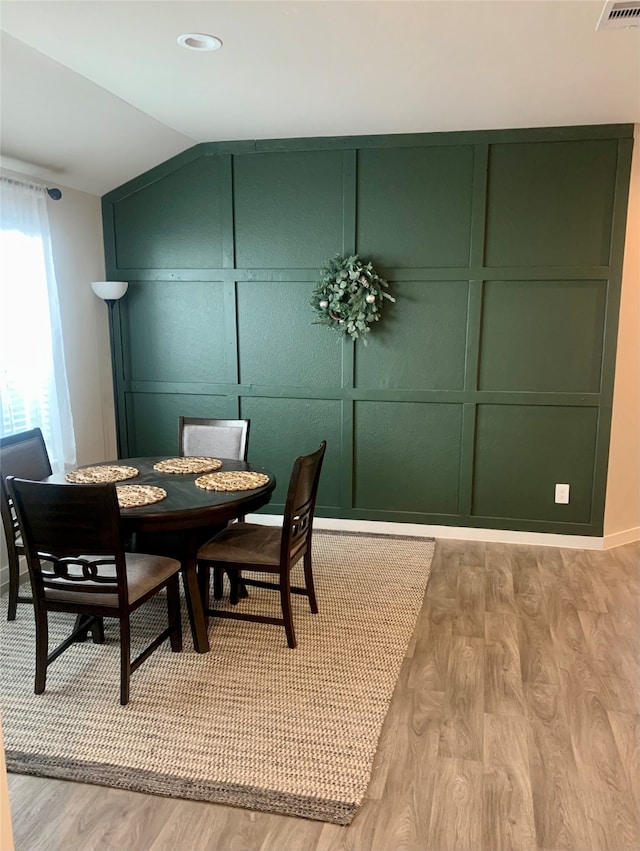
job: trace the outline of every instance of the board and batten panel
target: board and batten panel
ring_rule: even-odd
[[[489,281],[484,284],[481,339],[479,389],[486,390],[599,393],[601,380],[603,339],[606,307],[607,282],[578,280],[537,280],[533,281]]]
[[[466,354],[467,311],[469,293],[469,281],[391,281],[389,289],[396,299],[396,303],[384,303],[384,321],[374,326],[366,346],[357,346],[355,352],[355,386],[360,389],[398,389],[459,390],[463,389]]]
[[[196,281],[137,281],[130,285],[122,310],[124,367],[125,379],[137,381],[186,382],[222,382],[235,381],[235,365],[231,363],[225,342],[226,332],[225,302],[222,283],[213,281],[202,282]]]
[[[480,404],[477,411],[476,449],[474,469],[473,515],[483,517],[529,520],[550,520],[567,523],[586,524],[590,523],[598,420],[598,409],[591,407],[570,407],[558,405],[514,405]],[[557,483],[570,484],[570,500],[568,504],[555,504],[555,487]]]
[[[396,512],[455,515],[458,511],[461,442],[462,434],[462,405],[403,402],[357,401],[354,405],[354,508],[359,509],[373,509]]]
[[[240,380],[242,384],[339,387],[341,383],[343,346],[340,336],[314,324],[314,317],[309,304],[314,284],[307,282],[268,282],[242,281],[237,284],[238,355]]]
[[[295,458],[316,451],[322,440],[327,440],[327,449],[323,463],[317,501],[319,507],[338,507],[342,504],[340,488],[342,455],[341,438],[342,401],[333,399],[279,398],[266,397],[241,397],[240,402],[241,417],[251,419],[249,459],[277,473],[277,483],[272,500],[266,511],[281,511],[286,499],[289,480]]]
[[[166,392],[136,392],[127,394],[126,404],[128,429],[130,442],[129,449],[131,458],[154,455],[177,455],[179,450],[178,421],[180,416],[209,418],[232,419],[236,417],[236,407],[233,399],[223,395],[217,396],[182,393],[178,394]]]
[[[114,228],[116,261],[120,268],[152,269],[181,268],[195,269],[208,267],[217,268],[222,267],[223,245],[222,239],[224,190],[227,180],[224,162],[220,157],[202,157],[191,162],[119,200],[114,206]]]
[[[296,151],[256,153],[233,156],[235,244],[236,267],[258,269],[316,268],[342,249],[343,215],[343,154],[339,151]]]
[[[356,248],[363,257],[376,257],[376,264],[386,267],[463,267],[469,264],[474,154],[473,146],[412,147],[367,149],[358,152],[356,205],[357,213]]]
[[[596,266],[609,264],[618,145],[615,139],[554,141],[514,144],[495,144],[490,146],[486,238],[486,264],[490,266]]]

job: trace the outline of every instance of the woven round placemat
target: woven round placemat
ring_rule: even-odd
[[[225,472],[213,473],[198,477],[194,483],[199,487],[207,490],[228,492],[249,490],[258,488],[268,483],[270,477],[264,474],[246,471],[229,471]]]
[[[106,465],[87,467],[71,471],[64,476],[68,482],[85,484],[94,483],[116,482],[136,477],[139,473],[138,469],[128,466]]]
[[[144,506],[159,502],[167,497],[167,492],[162,488],[146,485],[127,485],[116,487],[118,501],[120,508],[131,508]]]
[[[222,461],[216,458],[208,457],[188,456],[190,457],[180,457],[165,459],[153,465],[156,471],[173,474],[204,473],[219,470],[222,466]]]

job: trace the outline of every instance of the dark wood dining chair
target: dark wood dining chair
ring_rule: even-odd
[[[9,593],[7,619],[11,621],[16,619],[17,603],[33,603],[32,597],[19,594],[20,580],[20,558],[25,552],[16,516],[7,490],[5,481],[8,475],[33,480],[41,480],[51,475],[52,471],[48,454],[41,430],[35,428],[30,430],[5,437],[0,439],[0,511],[7,547],[9,575]]]
[[[99,643],[104,640],[101,618],[119,619],[120,637],[120,704],[128,704],[131,674],[169,637],[174,653],[182,650],[182,639],[178,576],[181,562],[166,557],[124,552],[116,488],[113,483],[91,485],[55,484],[8,477],[7,485],[18,519],[26,553],[32,588],[36,623],[36,657],[35,694],[44,693],[48,666],[95,624],[100,627]],[[166,587],[168,625],[132,662],[130,650],[130,614]],[[48,653],[48,612],[66,612],[80,616],[70,636]]]
[[[318,612],[312,569],[312,531],[317,491],[326,445],[324,440],[317,451],[309,455],[298,457],[295,461],[290,479],[282,527],[243,523],[232,524],[204,545],[198,552],[198,568],[200,587],[207,613],[211,616],[280,625],[284,626],[289,648],[296,648],[296,643],[291,606],[291,593],[307,595],[312,614]],[[210,569],[224,568],[236,580],[232,582],[232,602],[237,602],[240,571],[277,575],[277,581],[267,581],[241,575],[246,585],[279,590],[282,618],[271,617],[235,610],[209,608]],[[291,568],[303,558],[305,587],[291,586]]]
[[[216,457],[245,461],[247,460],[250,419],[189,418],[180,416],[179,421],[179,455],[184,456],[193,456]],[[214,599],[221,599],[223,595],[223,569],[214,571]],[[239,590],[240,596],[247,596],[245,586],[240,582]],[[238,516],[238,522],[244,522],[244,516]]]
[[[246,461],[247,457],[250,419],[224,419],[190,418],[180,416],[179,421],[179,455],[184,456],[194,456],[217,457]]]

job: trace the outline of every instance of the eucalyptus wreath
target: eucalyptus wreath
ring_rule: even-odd
[[[396,299],[386,292],[389,283],[376,272],[371,262],[363,260],[357,255],[342,256],[338,254],[320,269],[320,278],[313,292],[310,303],[320,318],[314,324],[326,325],[340,333],[350,335],[353,340],[362,338],[366,346],[371,324],[380,320],[385,299],[394,303]]]

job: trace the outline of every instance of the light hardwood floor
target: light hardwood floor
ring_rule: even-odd
[[[500,849],[581,849],[585,851],[640,849],[640,543],[602,552],[448,541],[438,541],[426,597],[381,737],[367,798],[349,828],[198,802],[181,801],[68,782],[13,775],[9,777],[16,851],[36,849],[148,851],[186,851],[190,849],[259,849],[263,851],[398,851],[402,849],[492,851]]]

